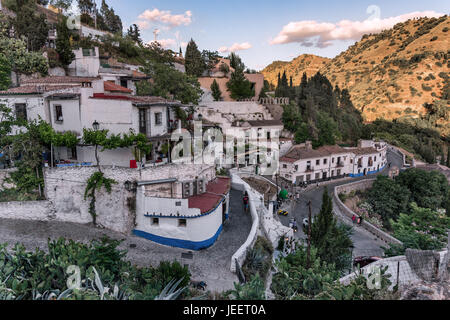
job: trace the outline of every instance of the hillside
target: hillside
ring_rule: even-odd
[[[305,71],[307,73],[308,77],[312,77],[328,63],[332,60],[314,55],[305,54],[301,55],[290,62],[282,61],[276,61],[271,64],[265,68],[262,72],[264,75],[265,79],[275,86],[277,85],[278,73],[282,74],[285,70],[288,77],[292,76],[294,85],[299,85],[303,74]]]
[[[440,18],[424,18],[411,20],[398,24],[391,29],[378,34],[366,35],[347,50],[331,60],[313,56],[305,55],[300,56],[289,63],[281,63],[277,62],[267,67],[263,72],[269,81],[275,84],[278,72],[286,71],[288,77],[292,75],[294,79],[294,84],[298,85],[299,78],[303,72],[307,72],[310,77],[313,68],[323,61],[328,61],[318,70],[328,77],[333,84],[349,90],[354,104],[363,114],[367,121],[372,121],[378,118],[393,119],[406,116],[417,117],[425,112],[424,103],[431,103],[441,96],[445,83],[448,79],[448,75],[450,64],[448,60],[449,51],[450,19],[447,15]]]

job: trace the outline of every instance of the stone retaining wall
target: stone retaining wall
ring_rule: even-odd
[[[348,194],[349,193],[356,190],[364,190],[372,187],[372,186],[376,179],[372,179],[368,180],[364,180],[336,187],[333,194],[335,200],[341,212],[346,216],[351,219],[354,215],[359,216],[350,209],[343,203],[339,197],[339,194],[344,193]],[[363,219],[362,227],[380,239],[388,243],[393,244],[397,244],[402,245],[402,242],[368,222]]]

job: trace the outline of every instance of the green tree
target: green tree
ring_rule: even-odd
[[[114,9],[109,7],[106,2],[105,0],[102,0],[101,9],[100,8],[100,13],[104,22],[104,24],[107,30],[113,33],[117,33],[122,34],[123,30],[123,27],[121,19],[117,14],[116,16]]]
[[[242,60],[237,54],[233,52],[228,57],[229,61],[230,59],[230,67],[236,70],[238,69],[245,70],[245,65]]]
[[[214,101],[220,101],[222,97],[222,93],[216,80],[214,79],[213,83],[211,85],[211,92],[214,99]]]
[[[151,85],[151,95],[164,97],[167,98],[173,98],[180,101],[184,104],[192,103],[193,104],[198,105],[200,99],[203,92],[197,79],[195,76],[189,76],[168,65],[160,63],[154,63],[148,62],[143,66],[141,70],[148,75],[152,77],[153,81]]]
[[[405,212],[407,208],[410,199],[411,193],[409,189],[394,181],[385,176],[378,176],[372,187],[368,192],[368,201],[372,206],[375,213],[379,214],[382,218],[384,227],[389,229],[391,228],[390,221],[397,219],[401,212]]]
[[[391,221],[393,231],[396,238],[403,242],[403,246],[399,248],[395,252],[396,255],[402,255],[407,248],[423,250],[439,250],[446,247],[448,236],[448,231],[450,227],[450,217],[439,213],[431,209],[423,208],[418,207],[415,203],[412,203],[409,213],[401,213],[397,221]],[[386,253],[391,256],[392,252],[389,251]]]
[[[242,69],[238,68],[233,73],[232,71],[230,79],[227,83],[227,88],[230,93],[230,97],[235,100],[253,98],[255,94],[253,86],[250,81],[246,79]]]
[[[57,54],[58,52],[60,62],[65,66],[69,66],[75,58],[75,54],[73,53],[72,48],[70,42],[70,32],[67,26],[67,18],[63,16],[57,26],[57,31],[56,48]]]
[[[11,83],[11,66],[9,60],[2,54],[0,54],[0,90],[4,90],[8,89]]]
[[[327,189],[324,190],[321,210],[311,226],[311,243],[318,251],[318,257],[323,261],[334,264],[338,270],[342,271],[351,265],[351,247],[354,246],[350,237],[352,231],[343,226],[339,226],[333,212],[333,205],[332,200],[328,193]]]
[[[14,29],[18,37],[24,37],[28,49],[32,51],[38,51],[44,46],[47,40],[49,28],[46,22],[46,18],[45,14],[38,14],[36,2],[35,0],[17,0],[15,6],[16,17],[13,20]]]
[[[206,65],[201,53],[198,48],[197,45],[193,39],[191,39],[188,44],[186,48],[185,57],[185,62],[186,74],[192,76],[200,77],[206,69]]]
[[[435,210],[442,208],[448,194],[449,187],[447,179],[442,173],[435,171],[427,171],[414,168],[401,172],[396,179],[396,182],[410,191],[411,195],[410,201],[416,202],[419,207],[428,208]]]
[[[37,72],[41,73],[41,75],[46,75],[48,72],[48,64],[47,60],[41,53],[28,51],[26,43],[21,39],[8,38],[0,35],[0,54],[3,54],[9,62],[11,67],[12,71],[19,73],[29,74]]]
[[[142,42],[141,35],[139,28],[136,24],[134,24],[130,26],[127,33],[128,37],[130,37],[134,41],[139,44],[143,43]]]

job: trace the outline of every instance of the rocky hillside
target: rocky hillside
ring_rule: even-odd
[[[446,81],[448,81],[450,63],[449,59],[450,18],[445,16],[440,18],[424,18],[411,20],[398,24],[391,29],[378,34],[366,35],[358,42],[332,60],[308,55],[303,55],[290,62],[276,62],[264,69],[263,73],[270,82],[276,84],[277,74],[286,70],[288,78],[292,75],[294,79],[294,84],[297,84],[303,72],[307,72],[309,76],[317,70],[326,75],[333,84],[349,89],[354,105],[363,112],[366,121],[372,121],[378,118],[393,119],[405,116],[416,117],[424,112],[423,103],[430,103],[442,96],[442,92]]]
[[[282,61],[276,61],[271,64],[265,68],[262,72],[265,76],[265,80],[268,80],[271,84],[275,86],[277,85],[278,73],[282,74],[285,70],[288,77],[292,76],[294,85],[299,85],[303,74],[305,71],[309,78],[322,69],[325,65],[331,61],[331,59],[321,57],[314,55],[305,54],[301,55],[290,62]]]

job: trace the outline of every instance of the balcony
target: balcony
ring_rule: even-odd
[[[312,167],[307,167],[306,170],[306,172],[314,172],[314,168]]]
[[[340,167],[341,168],[345,166],[343,165],[345,165],[343,161],[339,162],[336,164],[336,167]]]

